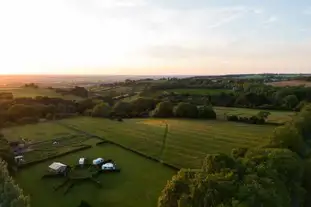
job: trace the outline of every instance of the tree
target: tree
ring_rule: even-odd
[[[117,102],[113,107],[113,112],[115,112],[115,114],[123,116],[129,115],[132,110],[132,104],[128,102],[124,102],[120,101],[121,102]]]
[[[289,95],[285,97],[284,96],[283,101],[284,103],[288,109],[293,109],[298,105],[299,101],[297,97],[298,96],[293,95]]]
[[[8,171],[7,168],[7,164],[1,158],[0,161],[0,206],[7,207],[30,207],[30,201],[28,197],[23,194],[23,192],[10,176]]]
[[[161,117],[163,118],[168,117],[172,117],[173,115],[173,105],[172,103],[168,101],[166,101],[158,103],[155,109],[152,113],[152,116],[157,117]]]
[[[271,137],[271,142],[272,146],[278,147],[281,148],[287,148],[300,155],[303,155],[304,153],[304,142],[302,137],[298,130],[293,126],[288,124],[285,125],[277,128],[276,128],[274,132]]]
[[[41,114],[40,113],[36,107],[31,105],[19,104],[15,104],[9,108],[8,113],[9,117],[13,120],[17,120],[24,117],[37,117]]]
[[[197,110],[199,111],[198,114],[199,118],[206,119],[216,119],[217,117],[216,113],[213,109],[212,106],[205,106],[201,107]]]
[[[266,111],[261,111],[257,113],[257,117],[261,118],[266,120],[271,114],[270,112]]]
[[[137,99],[132,101],[131,104],[132,104],[132,108],[133,112],[138,113],[138,114],[146,111],[150,111],[152,110],[156,107],[157,101],[153,99],[149,98],[143,98],[141,97]]]
[[[197,106],[192,104],[186,103],[179,103],[174,109],[174,114],[176,117],[189,118],[197,118],[199,113]]]
[[[9,144],[9,143],[1,133],[0,135],[0,158],[5,161],[8,165],[10,171],[12,171],[16,166],[14,158],[14,154]]]
[[[76,86],[76,87],[70,90],[70,93],[77,96],[85,98],[88,97],[88,90],[83,87],[80,87]]]
[[[94,117],[109,117],[111,112],[111,107],[106,103],[103,102],[98,104],[93,108],[92,115]]]

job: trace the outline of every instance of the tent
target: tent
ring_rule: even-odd
[[[68,166],[59,162],[55,162],[53,163],[49,166],[49,168],[51,171],[59,173],[59,172],[61,173],[65,171],[67,167]]]
[[[115,169],[115,165],[112,163],[107,163],[102,165],[102,170],[108,170]]]
[[[98,158],[93,160],[93,165],[98,165],[104,162],[104,159],[102,158]]]
[[[86,158],[80,158],[79,161],[79,165],[84,165],[85,163]]]

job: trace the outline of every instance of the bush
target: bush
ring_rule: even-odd
[[[7,165],[4,161],[0,159],[0,196],[1,194],[0,206],[7,207],[11,206],[26,207],[30,207],[30,202],[28,197],[23,194],[23,192],[10,176],[8,171],[7,169]]]
[[[187,118],[198,118],[199,111],[198,110],[197,106],[192,104],[186,103],[179,103],[174,109],[174,114],[176,117]]]
[[[26,117],[22,118],[18,120],[17,121],[18,124],[32,124],[40,122],[38,121],[40,120],[36,117]]]
[[[106,103],[102,102],[98,104],[93,108],[92,115],[94,117],[109,117],[111,112],[111,107]]]
[[[228,121],[239,121],[239,120],[238,116],[234,115],[228,115],[227,118]]]
[[[49,120],[53,120],[54,116],[53,114],[49,113],[46,115],[46,119]]]
[[[199,108],[199,118],[206,119],[216,119],[217,117],[216,113],[211,106],[206,106]]]
[[[156,109],[152,112],[152,116],[155,117],[159,117],[163,118],[168,117],[172,117],[173,115],[173,105],[172,103],[168,101],[163,101],[165,102],[160,102],[156,107]]]
[[[143,98],[141,97],[135,100],[130,102],[132,105],[132,111],[139,114],[140,113],[147,111],[151,111],[154,110],[158,102],[159,101],[149,98]]]
[[[121,102],[117,102],[113,107],[113,112],[117,115],[125,117],[125,116],[129,115],[132,110],[132,104],[127,102],[125,102],[119,101]]]

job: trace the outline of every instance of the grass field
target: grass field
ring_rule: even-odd
[[[218,118],[220,118],[224,117],[224,114],[231,115],[251,116],[256,114],[261,111],[268,111],[272,114],[268,117],[267,121],[271,123],[284,123],[290,120],[295,114],[295,112],[281,111],[266,110],[252,109],[243,108],[223,107],[214,107],[215,112],[216,111]]]
[[[158,196],[166,183],[176,172],[160,164],[113,145],[99,146],[73,154],[68,155],[54,160],[73,165],[77,164],[79,157],[86,157],[91,158],[102,157],[108,159],[113,159],[121,169],[121,173],[111,174],[104,174],[99,176],[98,179],[102,184],[103,188],[99,189],[91,183],[82,183],[73,187],[67,195],[63,195],[63,188],[58,191],[54,192],[52,188],[60,184],[65,180],[61,179],[41,180],[41,176],[46,172],[48,166],[53,160],[35,165],[25,169],[18,173],[16,179],[25,192],[31,195],[31,203],[33,207],[39,207],[43,206],[48,207],[77,207],[82,199],[85,200],[94,207],[100,207],[104,206],[115,207],[151,207],[156,206]]]
[[[293,86],[300,86],[305,85],[307,87],[311,87],[311,82],[299,80],[292,80],[288,81],[283,81],[275,82],[267,83],[267,85],[277,86],[278,87]]]
[[[232,90],[220,89],[171,89],[169,90],[165,90],[168,92],[173,92],[183,94],[187,93],[192,95],[196,95],[217,94],[222,93],[220,92],[228,93],[232,92]]]
[[[12,92],[14,97],[18,98],[21,97],[33,97],[33,98],[37,96],[46,96],[50,97],[59,98],[70,100],[80,100],[83,98],[72,95],[67,95],[63,96],[62,94],[57,93],[53,90],[42,88],[35,89],[31,88],[24,88],[20,87],[12,88],[4,87],[6,88],[0,88],[0,93],[3,92]]]
[[[77,133],[65,127],[56,124],[52,122],[45,122],[47,123],[31,124],[27,125],[8,128],[3,129],[2,132],[9,141],[19,140],[20,138],[29,139],[35,141],[39,141],[50,140],[55,138],[67,136],[76,134]]]
[[[265,143],[275,127],[264,125],[252,125],[223,121],[210,121],[188,120],[175,120],[171,119],[167,120],[157,119],[140,119],[126,120],[122,123],[105,119],[98,119],[86,117],[64,120],[61,122],[77,128],[103,137],[107,139],[143,153],[150,156],[160,159],[168,163],[181,168],[197,168],[201,166],[201,161],[207,154],[220,153],[230,153],[233,148],[240,147],[251,147],[260,145]],[[167,122],[169,126],[169,130],[166,141],[166,146],[162,157],[160,155],[165,127],[163,121]]]

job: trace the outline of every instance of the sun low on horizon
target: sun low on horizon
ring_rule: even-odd
[[[236,2],[225,0],[220,2],[215,0],[210,1],[162,0],[157,1],[145,0],[90,0],[86,1],[62,0],[49,1],[27,0],[0,1],[0,74],[138,74],[207,74],[284,72],[311,73],[311,3],[307,0],[295,2],[289,0],[279,1],[253,1],[243,0]]]

